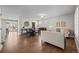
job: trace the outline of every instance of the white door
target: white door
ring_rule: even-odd
[[[0,44],[1,42],[1,16],[0,18]]]
[[[1,42],[2,41],[1,36],[1,29],[2,31],[1,24],[1,16],[0,19],[0,51],[2,47]]]
[[[78,52],[79,52],[79,7],[77,7],[75,13],[75,40]]]

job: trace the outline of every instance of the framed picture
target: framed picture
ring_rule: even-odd
[[[29,26],[29,22],[27,21],[25,21],[24,24],[25,28],[27,26],[28,27]]]

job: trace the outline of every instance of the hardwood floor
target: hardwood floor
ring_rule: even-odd
[[[29,37],[25,35],[19,36],[17,32],[9,32],[9,34],[6,39],[6,43],[5,41],[4,46],[1,52],[4,53],[26,53],[24,52],[31,53],[76,53],[77,51],[76,45],[74,39],[66,39],[66,46],[64,50],[50,44],[46,43],[41,44],[43,43],[42,42],[39,38],[39,35],[31,37]]]

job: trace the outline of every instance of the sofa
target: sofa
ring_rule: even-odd
[[[63,45],[65,45],[64,34],[63,32],[59,32],[51,31],[41,31],[40,39],[44,42],[46,42],[56,46],[60,48],[64,49],[65,46]]]

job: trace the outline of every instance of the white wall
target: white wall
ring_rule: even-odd
[[[75,15],[75,25],[74,23],[75,27],[75,40],[78,52],[79,52],[79,5],[76,9],[75,13],[74,17]]]
[[[20,14],[18,13],[17,12],[17,11],[12,8],[4,6],[0,6],[2,15],[2,18],[6,19],[17,20],[19,18]]]
[[[2,34],[2,28],[1,19],[1,15],[0,17],[0,51],[2,48],[2,43],[1,45],[2,40],[2,36],[1,38]]]
[[[2,21],[1,17],[3,16],[0,15],[0,51],[2,47],[1,42],[1,36],[2,34],[1,35],[2,29],[1,31],[2,28],[1,19]],[[1,8],[0,10],[0,14],[1,14]]]
[[[11,20],[18,20],[20,15],[21,14],[17,13],[17,11],[11,8],[4,6],[0,6],[2,15],[2,19]],[[3,21],[2,22],[2,27],[3,29],[7,27],[6,26],[5,23],[7,22]],[[4,30],[2,34],[5,33],[5,30]]]
[[[56,28],[56,22],[61,21],[62,20],[66,22],[66,28],[73,30],[74,30],[74,14],[66,14],[66,15],[55,17],[50,17],[44,20],[39,20],[43,23],[39,25],[41,26],[39,27],[46,26],[44,27],[48,27],[52,26],[52,28]]]
[[[2,14],[2,18],[7,19],[15,20],[19,20],[18,24],[19,26],[18,25],[19,30],[17,31],[20,31],[24,24],[24,21],[29,21],[30,23],[30,28],[31,26],[31,22],[34,21],[37,23],[38,22],[37,20],[41,19],[39,18],[35,17],[37,18],[33,17],[32,18],[30,17],[20,17],[23,15],[19,14],[19,10],[17,13],[15,9],[14,11],[14,9],[10,7],[11,8],[7,7],[9,8],[1,6],[0,7],[1,9],[2,7],[2,12],[1,10]],[[56,26],[56,21],[62,20],[66,21],[67,25],[66,27],[70,29],[74,30],[74,15],[72,14],[67,14],[65,15],[64,15],[56,17],[52,17],[44,18],[39,21],[40,22],[39,27],[47,27],[51,26],[55,28]],[[37,25],[38,25],[39,24],[37,24]]]
[[[0,44],[1,42],[1,15],[0,17]]]
[[[20,15],[20,14],[13,10],[13,9],[1,6],[0,5],[1,10],[0,11],[2,15],[1,17],[2,19],[11,20],[18,20],[18,19]],[[1,40],[4,40],[5,38],[6,30],[7,24],[6,26],[6,21],[4,20],[2,20],[0,24],[3,26],[2,27],[1,36]],[[3,24],[1,24],[1,23],[2,23]],[[17,26],[18,26],[18,25],[17,24]]]
[[[29,28],[32,28],[32,22],[36,22],[36,28],[38,24],[37,23],[37,18],[33,18],[23,17],[23,16],[19,18],[18,23],[19,21],[18,26],[18,30],[20,33],[23,26],[24,26],[24,22],[27,21],[28,21],[30,25],[29,24]]]
[[[25,21],[29,21],[30,22],[30,26],[31,28],[31,23],[32,21],[36,21],[37,23],[37,28],[39,26],[40,27],[45,27],[49,28],[51,25],[53,30],[53,28],[56,28],[56,23],[57,21],[61,21],[62,20],[66,22],[66,27],[65,28],[69,29],[74,30],[74,14],[68,14],[64,15],[55,17],[52,17],[44,18],[40,19],[40,21],[39,18],[37,18],[33,17],[35,18],[31,17],[33,18],[21,17],[19,20],[19,33],[20,31],[23,26]],[[41,23],[38,25],[38,19],[39,21]]]
[[[52,26],[52,28],[55,28],[56,26],[56,21],[58,21],[62,20],[66,21],[66,28],[68,28],[74,30],[74,14],[65,14],[67,15],[63,15],[56,17],[50,17],[41,19],[39,22],[40,22],[39,27],[48,27]],[[23,26],[25,21],[29,21],[30,22],[30,26],[31,28],[31,23],[32,21],[36,21],[36,24],[38,21],[36,20],[39,20],[39,18],[31,17],[33,18],[29,17],[21,17],[21,13],[20,15],[18,11],[18,13],[13,9],[5,7],[0,6],[2,9],[1,13],[2,11],[2,18],[7,19],[15,20],[19,20],[18,24],[19,26],[18,25],[19,30],[17,31],[21,32],[20,31]],[[37,24],[37,25],[38,25],[39,24]]]

